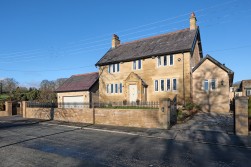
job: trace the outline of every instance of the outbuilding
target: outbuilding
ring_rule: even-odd
[[[230,111],[230,102],[229,95],[230,91],[229,90],[232,85],[233,82],[234,72],[228,68],[223,64],[222,64],[209,55],[208,55],[202,59],[193,69],[192,71],[193,93],[193,101],[198,104],[202,107],[202,111],[210,112],[225,113]]]
[[[89,107],[93,102],[97,101],[99,97],[98,95],[99,85],[98,81],[99,76],[98,72],[92,72],[94,73],[90,73],[75,75],[72,76],[68,79],[56,90],[59,107],[70,108],[81,108],[84,106]]]

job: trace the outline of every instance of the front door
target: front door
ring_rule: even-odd
[[[137,85],[129,85],[129,96],[130,102],[136,102],[137,98]]]

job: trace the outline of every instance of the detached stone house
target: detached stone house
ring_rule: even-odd
[[[233,82],[234,72],[210,56],[208,55],[202,59],[193,69],[193,73],[192,77],[193,83],[193,101],[200,105],[201,105],[203,111],[210,112],[226,112],[230,111],[230,93],[229,89]]]
[[[190,27],[182,30],[129,42],[125,43],[120,43],[119,37],[114,34],[112,40],[112,47],[96,64],[99,68],[99,100],[102,102],[107,102],[126,101],[130,102],[141,101],[159,101],[160,98],[172,98],[177,94],[179,103],[183,104],[185,100],[190,100],[192,97],[192,70],[200,61],[203,57],[199,26],[196,25],[196,18],[194,13],[192,13],[190,19]]]
[[[98,101],[98,99],[99,81],[98,83],[99,73],[97,72],[92,72],[94,73],[89,73],[77,75],[72,76],[68,79],[56,90],[57,94],[58,103],[63,105],[65,106],[60,106],[58,107],[70,108],[74,108],[83,107],[83,105],[88,106],[92,104],[92,102],[94,102]]]
[[[243,80],[240,82],[237,83],[239,84],[234,84],[233,87],[230,88],[230,91],[232,95],[232,98],[238,96],[251,96],[251,80]]]
[[[242,92],[242,96],[251,96],[251,80],[242,80],[241,84],[240,85],[240,91]]]

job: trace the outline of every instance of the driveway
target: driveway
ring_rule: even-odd
[[[230,145],[215,144],[189,140],[178,140],[177,137],[182,138],[178,132],[174,137],[169,139],[156,137],[153,135],[149,137],[128,133],[119,133],[111,131],[104,131],[97,129],[78,127],[64,126],[56,124],[50,124],[50,122],[37,123],[33,120],[27,121],[27,119],[25,124],[14,126],[6,126],[0,127],[0,166],[77,166],[152,166],[239,166],[248,166],[251,162],[251,149],[246,147],[242,147]],[[16,120],[22,120],[23,119],[15,117]],[[11,118],[9,121],[13,121]]]
[[[199,112],[193,116],[183,123],[181,124],[177,124],[170,129],[175,130],[185,130],[187,129],[192,130],[211,131],[219,132],[228,133],[232,134],[234,131],[234,125],[233,114],[231,113],[226,113],[222,114],[203,112]]]

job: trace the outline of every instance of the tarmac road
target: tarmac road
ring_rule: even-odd
[[[251,162],[251,149],[243,147],[236,147],[224,145],[203,143],[192,141],[192,142],[170,139],[164,139],[127,134],[108,132],[95,130],[61,126],[57,125],[35,124],[11,126],[0,128],[0,166],[58,166],[145,166],[220,166],[239,166],[250,166]]]

